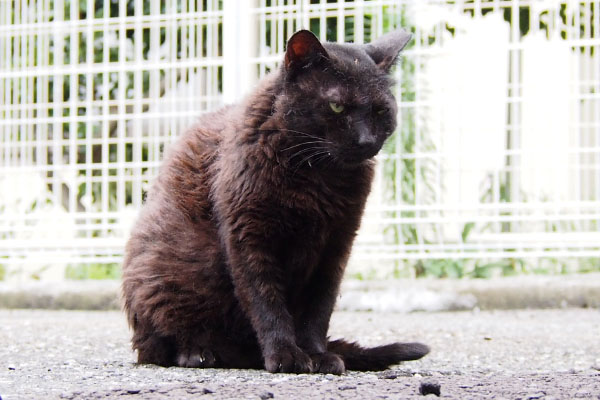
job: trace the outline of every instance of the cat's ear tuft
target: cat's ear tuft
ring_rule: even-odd
[[[364,46],[366,52],[380,68],[387,72],[389,72],[391,68],[395,63],[400,52],[409,42],[412,38],[412,34],[400,29],[386,34],[380,37],[374,41]]]
[[[311,32],[307,30],[301,30],[297,32],[288,40],[284,62],[286,70],[295,69],[304,67],[314,61],[324,58],[328,58],[328,54],[316,36]]]

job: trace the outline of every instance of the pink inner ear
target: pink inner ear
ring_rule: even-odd
[[[394,60],[391,56],[386,56],[376,65],[380,68],[386,70],[388,70]]]
[[[292,62],[298,62],[302,63],[303,59],[319,52],[325,55],[327,54],[316,37],[309,31],[304,30],[296,33],[291,37],[288,43],[288,49],[286,52],[284,61],[286,68],[289,68]]]
[[[307,55],[309,51],[310,47],[308,43],[304,41],[295,41],[292,45],[292,50],[295,56],[299,57],[303,57]]]

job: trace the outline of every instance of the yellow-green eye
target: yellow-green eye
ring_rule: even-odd
[[[378,116],[379,115],[383,115],[386,111],[385,109],[381,109],[377,111]]]
[[[336,113],[340,113],[344,110],[344,106],[335,102],[330,102],[329,104],[331,109]]]

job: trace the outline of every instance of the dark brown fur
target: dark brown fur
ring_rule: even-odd
[[[300,31],[290,40],[282,69],[266,78],[244,103],[206,115],[171,148],[128,242],[123,271],[123,293],[129,322],[134,332],[132,341],[140,363],[152,363],[165,366],[263,368],[273,372],[308,372],[341,373],[348,369],[369,370],[382,369],[400,361],[420,358],[429,351],[422,344],[395,344],[368,349],[342,341],[328,342],[327,331],[342,275],[358,228],[373,175],[373,157],[395,128],[396,103],[390,91],[388,72],[409,36],[401,32],[392,33],[370,46],[321,44],[310,32]],[[343,104],[344,112],[333,110]]]

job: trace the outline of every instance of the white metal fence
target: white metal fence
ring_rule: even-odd
[[[400,127],[379,158],[377,179],[351,262],[351,274],[397,276],[429,274],[438,276],[473,275],[541,269],[553,271],[600,268],[600,1],[540,0],[409,1],[405,0],[342,1],[288,0],[119,1],[19,0],[0,2],[0,273],[10,277],[63,277],[65,267],[120,263],[127,233],[143,201],[143,194],[156,174],[164,148],[201,113],[238,99],[281,60],[286,39],[298,28],[309,28],[323,40],[366,42],[400,25],[412,30],[416,36],[396,69]]]

